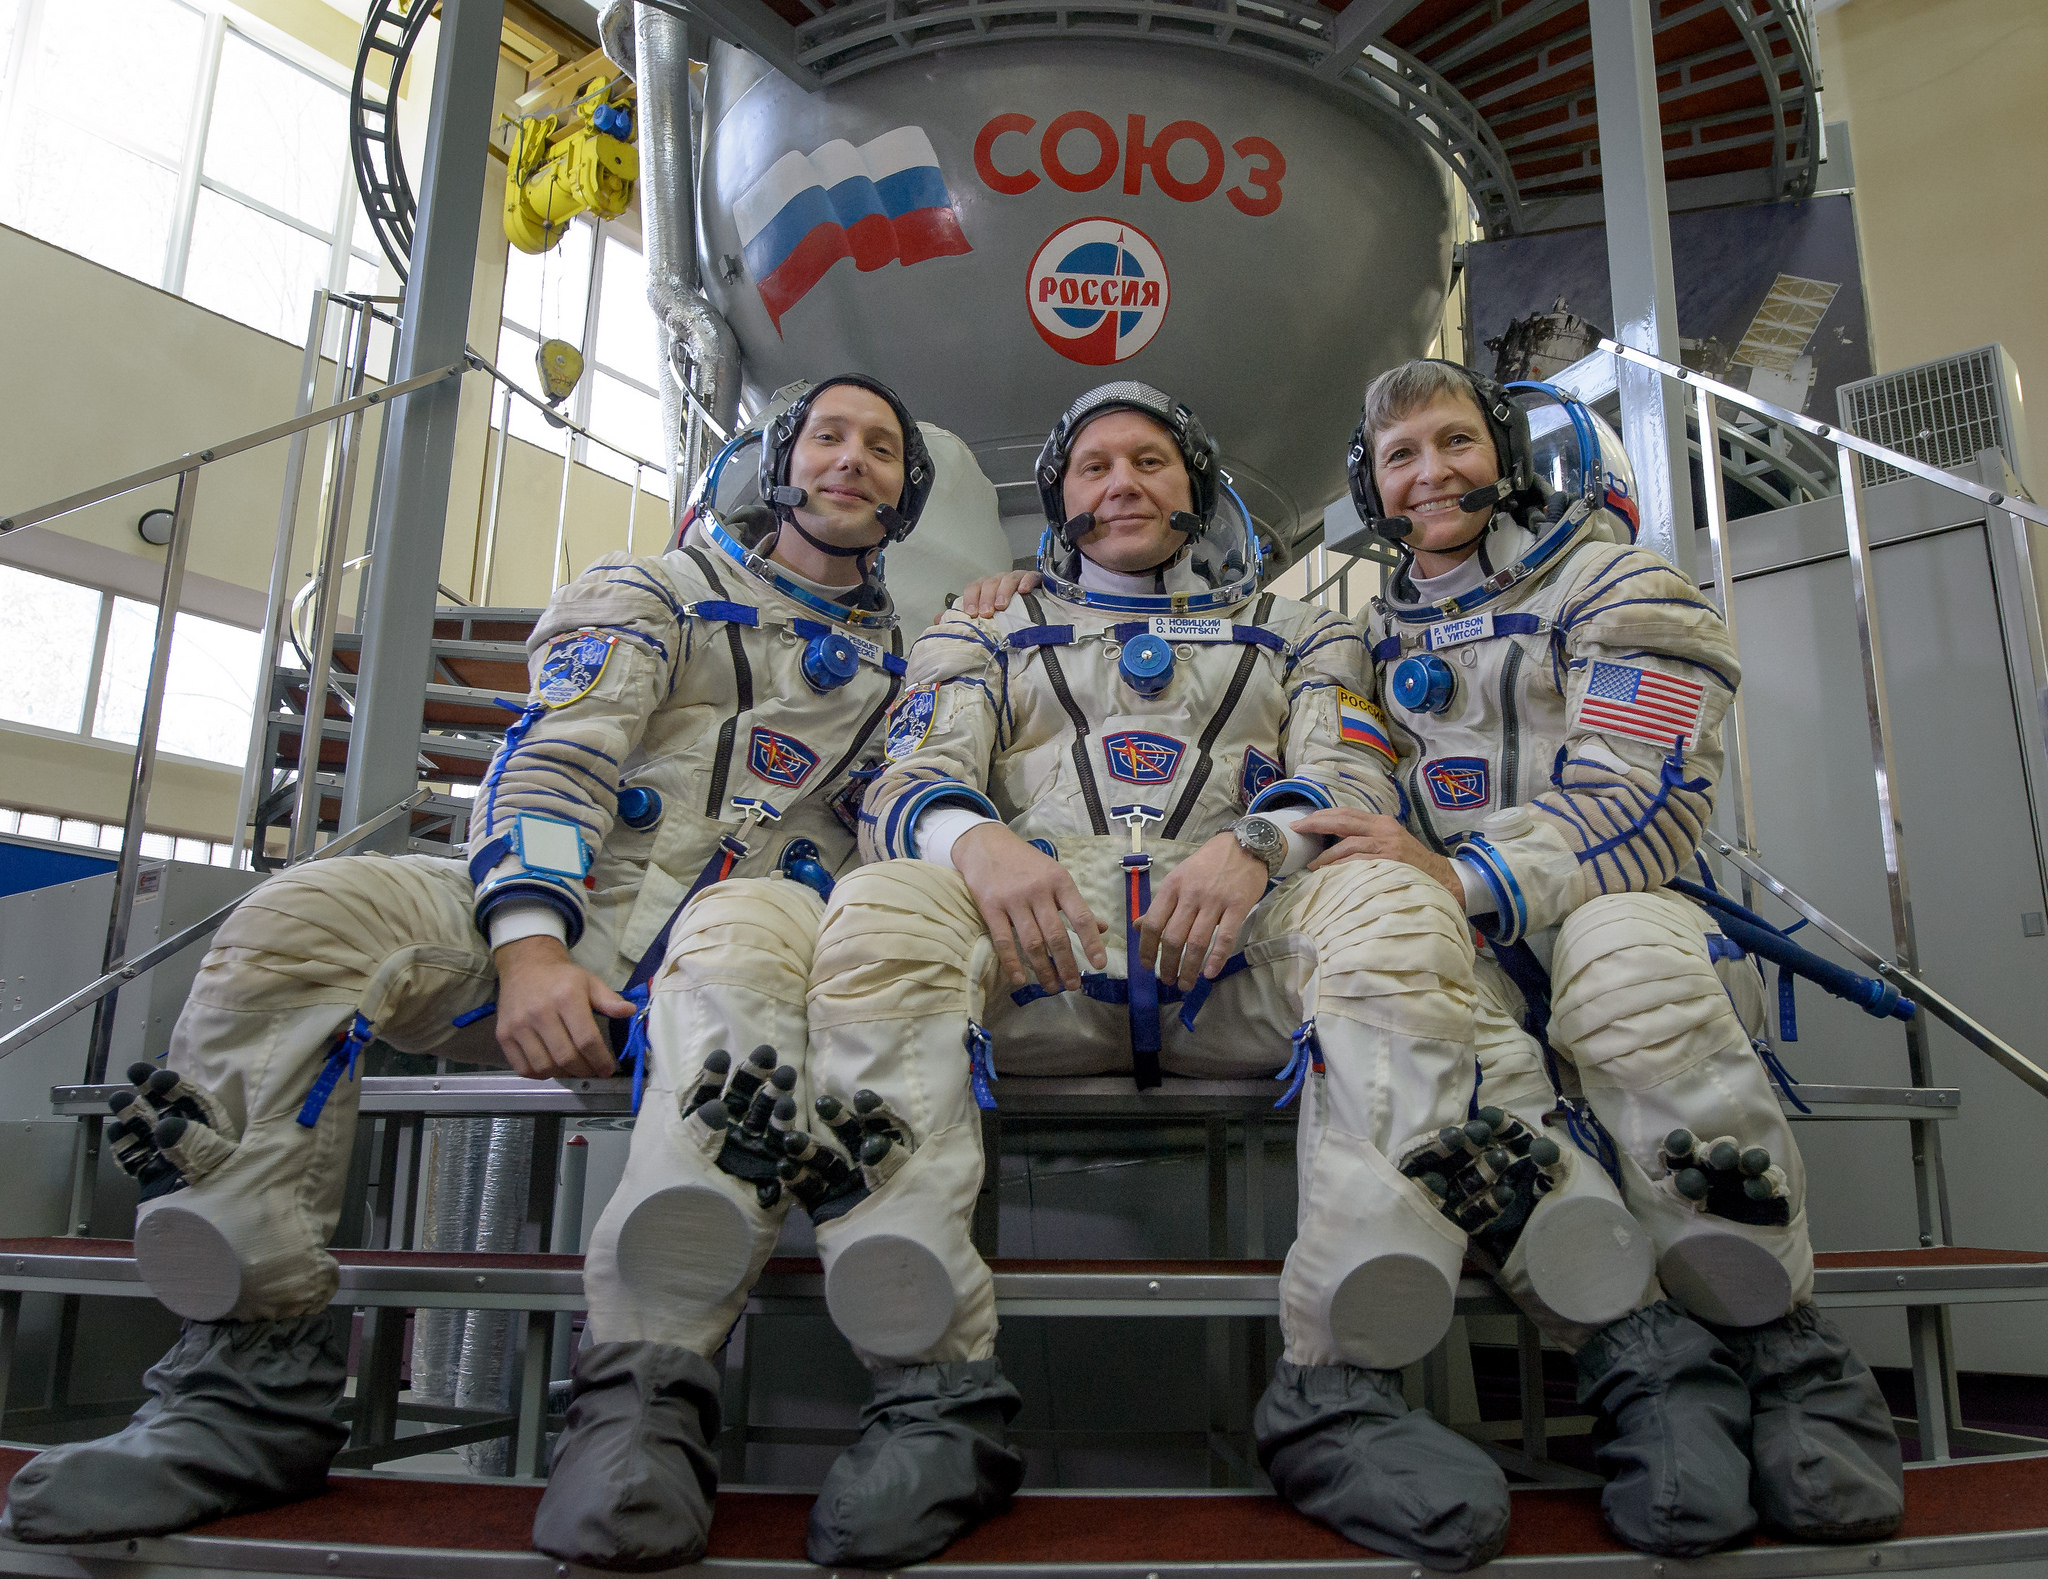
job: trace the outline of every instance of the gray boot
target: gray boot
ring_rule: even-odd
[[[214,1518],[307,1497],[324,1489],[328,1467],[349,1433],[333,1416],[346,1384],[347,1323],[339,1312],[327,1311],[278,1321],[187,1322],[172,1349],[144,1376],[151,1396],[122,1431],[105,1438],[50,1448],[24,1466],[12,1481],[2,1533],[27,1542],[81,1543],[174,1532]]]
[[[1472,1568],[1499,1554],[1509,1521],[1509,1495],[1503,1472],[1485,1452],[1422,1411],[1410,1411],[1402,1396],[1400,1372],[1343,1365],[1301,1366],[1282,1360],[1255,1411],[1253,1427],[1259,1457],[1280,1496],[1290,1505],[1362,1546],[1448,1572]]]
[[[533,1543],[540,1551],[590,1567],[633,1572],[661,1570],[692,1562],[704,1553],[717,1485],[717,1461],[711,1447],[720,1429],[719,1375],[709,1362],[688,1349],[649,1341],[594,1343],[575,1354],[565,1430],[556,1448],[547,1486],[534,1521]]]
[[[1006,1444],[1006,1427],[1023,1402],[993,1359],[886,1368],[875,1372],[871,1399],[860,1414],[861,1439],[842,1453],[829,1472],[808,1520],[807,1555],[822,1566],[894,1567],[932,1557],[960,1535],[1000,1510],[1023,1479],[1025,1458]]]
[[[1887,1538],[1897,1531],[1904,1513],[1902,1455],[1888,1405],[1869,1370],[1816,1307],[1808,1303],[1759,1328],[1718,1330],[1751,1394],[1753,1411],[1753,1497],[1767,1529],[1787,1539],[1808,1541],[1853,1542]]]
[[[1602,1512],[1611,1531],[1640,1551],[1683,1557],[1703,1555],[1748,1537],[1758,1521],[1750,1500],[1751,1406],[1749,1392],[1721,1340],[1666,1299],[1610,1324],[1578,1350],[1579,1400],[1598,1416],[1596,1460],[1609,1481],[1602,1493]]]

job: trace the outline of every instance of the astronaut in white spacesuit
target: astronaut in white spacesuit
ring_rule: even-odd
[[[779,520],[776,540],[747,553],[701,508],[678,549],[655,558],[609,554],[557,593],[528,640],[533,686],[476,799],[469,859],[344,857],[291,870],[264,883],[225,921],[203,961],[163,1070],[135,1069],[136,1091],[115,1097],[114,1148],[143,1184],[136,1257],[154,1293],[187,1321],[179,1343],[148,1376],[153,1399],[117,1436],[46,1451],[13,1480],[6,1529],[19,1540],[79,1542],[153,1533],[318,1491],[348,1429],[333,1418],[345,1381],[348,1324],[329,1308],[338,1273],[326,1245],[339,1213],[358,1104],[355,1059],[370,1040],[539,1077],[610,1075],[614,1051],[598,1017],[629,1018],[640,1105],[626,1174],[588,1246],[589,1343],[576,1356],[568,1421],[534,1533],[542,1549],[595,1566],[662,1568],[701,1555],[716,1481],[719,1376],[711,1364],[791,1205],[858,1182],[850,1167],[803,1145],[805,994],[829,876],[855,861],[854,822],[905,667],[877,551],[909,534],[933,488],[932,458],[902,401],[872,379],[843,375],[816,384],[766,430],[760,488]]]
[[[1718,729],[1739,677],[1721,618],[1665,559],[1633,546],[1635,510],[1626,458],[1609,430],[1579,403],[1544,385],[1499,386],[1449,362],[1415,361],[1380,376],[1369,389],[1349,460],[1353,498],[1366,525],[1402,550],[1404,562],[1362,620],[1396,745],[1406,825],[1341,809],[1306,818],[1301,829],[1338,840],[1324,858],[1382,855],[1414,833],[1450,861],[1447,875],[1485,936],[1475,1009],[1481,1098],[1527,1118],[1560,1104],[1594,1151],[1605,1151],[1631,1209],[1653,1238],[1664,1298],[1600,1332],[1558,1333],[1576,1353],[1582,1399],[1616,1422],[1658,1396],[1684,1427],[1660,1455],[1641,1432],[1606,1445],[1606,1516],[1627,1541],[1683,1556],[1738,1540],[1758,1524],[1793,1539],[1864,1540],[1892,1533],[1902,1516],[1900,1456],[1887,1407],[1867,1369],[1813,1305],[1801,1157],[1751,1039],[1762,1027],[1760,976],[1730,948],[1711,949],[1708,915],[1664,886],[1690,869],[1722,761]]]
[[[1039,459],[1045,591],[988,620],[954,612],[918,642],[861,825],[866,865],[835,891],[818,946],[811,1002],[812,1084],[838,1111],[870,1193],[818,1215],[829,1311],[876,1375],[862,1440],[836,1463],[812,1515],[810,1553],[819,1563],[900,1563],[929,1555],[1008,1496],[1023,1470],[1002,1433],[1019,1400],[997,1367],[991,1278],[968,1236],[983,1160],[974,1102],[992,1103],[996,1073],[1232,1076],[1280,1071],[1301,1093],[1300,1228],[1279,1288],[1286,1350],[1255,1421],[1262,1460],[1293,1504],[1366,1544],[1441,1568],[1466,1568],[1498,1551],[1508,1518],[1505,1479],[1481,1450],[1402,1401],[1398,1372],[1443,1337],[1468,1241],[1527,1267],[1563,1269],[1549,1296],[1595,1327],[1635,1308],[1650,1275],[1647,1243],[1592,1160],[1475,1096],[1472,931],[1426,849],[1305,868],[1322,843],[1292,831],[1320,807],[1392,818],[1394,747],[1359,677],[1368,672],[1354,627],[1338,615],[1258,592],[1259,551],[1201,426],[1185,406],[1139,383],[1115,383],[1083,395],[1056,427]]]

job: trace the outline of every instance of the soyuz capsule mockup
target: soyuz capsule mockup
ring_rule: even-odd
[[[1444,298],[1452,249],[1450,173],[1396,122],[1299,76],[1178,44],[1044,40],[968,47],[878,68],[810,93],[747,53],[719,43],[706,72],[695,230],[704,291],[738,336],[749,406],[789,381],[856,366],[894,385],[920,415],[959,434],[998,489],[1013,545],[1035,534],[1038,503],[1030,471],[1049,424],[1082,388],[1126,375],[1186,398],[1218,438],[1236,491],[1276,541],[1290,546],[1345,489],[1342,460],[1364,386],[1375,372],[1429,348]]]

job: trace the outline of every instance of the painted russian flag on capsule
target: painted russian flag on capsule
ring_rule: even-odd
[[[870,272],[894,261],[909,266],[932,258],[971,253],[931,142],[922,127],[905,125],[857,147],[836,139],[806,154],[791,150],[736,200],[733,211],[747,265],[779,334],[781,318],[841,259],[851,258],[859,271]]]

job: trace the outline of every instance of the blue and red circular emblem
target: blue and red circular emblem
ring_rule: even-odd
[[[1031,264],[1027,279],[1029,308],[1040,337],[1059,354],[1084,365],[1109,365],[1128,359],[1149,344],[1163,323],[1171,295],[1166,267],[1156,245],[1141,231],[1121,220],[1094,216],[1062,227],[1044,242]]]

